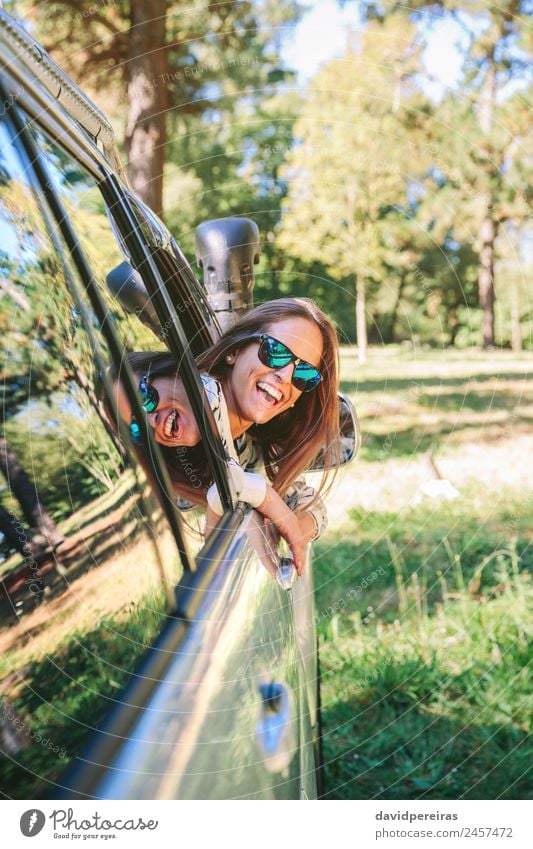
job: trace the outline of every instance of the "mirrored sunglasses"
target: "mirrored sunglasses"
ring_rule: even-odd
[[[299,358],[283,343],[267,334],[256,334],[250,338],[260,340],[258,355],[261,362],[268,367],[274,369],[281,369],[293,361],[295,365],[292,376],[292,384],[302,392],[308,392],[314,389],[322,379],[320,371],[313,365]]]
[[[141,405],[145,412],[150,413],[155,411],[159,403],[159,395],[156,389],[149,381],[149,373],[145,373],[140,379],[139,384],[139,391],[141,398]],[[131,437],[134,443],[138,444],[142,444],[142,434],[141,429],[137,421],[133,417],[129,427]]]

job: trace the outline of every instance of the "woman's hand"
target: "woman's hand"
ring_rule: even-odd
[[[279,535],[283,537],[289,545],[294,561],[297,574],[301,576],[305,563],[305,550],[306,540],[302,533],[299,520],[273,488],[269,486],[264,500],[256,509],[274,525]]]
[[[298,520],[299,524],[301,539],[304,546],[315,540],[316,538],[317,523],[310,511],[299,511],[294,514]],[[280,535],[275,526],[270,520],[265,518],[264,527],[267,538],[270,545],[275,550],[279,544]]]

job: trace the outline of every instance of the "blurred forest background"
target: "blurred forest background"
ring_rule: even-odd
[[[112,120],[133,188],[164,220],[191,260],[194,256],[194,230],[205,218],[248,215],[260,226],[263,253],[256,275],[255,302],[288,294],[313,296],[336,321],[342,335],[341,387],[356,403],[364,437],[359,461],[342,472],[329,507],[329,530],[315,547],[317,608],[322,670],[322,705],[327,795],[336,798],[531,798],[531,639],[531,547],[533,471],[531,466],[533,399],[530,383],[533,316],[533,229],[528,212],[531,200],[532,0],[373,3],[339,0],[347,25],[344,51],[315,67],[305,81],[287,49],[309,10],[335,1],[319,0],[307,7],[292,0],[209,2],[154,0],[4,0],[3,6],[26,25]],[[0,487],[1,575],[16,572],[26,555],[20,538],[7,532],[22,509],[34,552],[47,539],[73,575],[73,551],[89,538],[99,561],[108,556],[108,531],[119,514],[138,528],[130,478],[122,473],[122,455],[89,381],[93,360],[69,301],[58,297],[61,267],[35,253],[13,252],[12,246],[29,242],[41,250],[39,211],[13,180],[2,186],[10,210],[1,265],[21,308],[13,328],[8,310],[0,314],[11,371],[4,376],[6,423],[0,443],[0,469],[9,485]],[[35,700],[15,691],[13,705],[30,725],[76,749],[79,728],[63,719],[98,715],[93,695],[108,692],[106,657],[127,676],[135,657],[158,631],[157,608],[141,580],[132,598],[130,571],[143,562],[143,539],[134,539],[127,524],[130,545],[113,567],[113,595],[87,563],[77,564],[77,597],[92,600],[83,610],[60,608],[55,627],[44,636],[44,606],[25,611],[29,627],[44,637],[18,649],[19,626],[3,629],[1,685],[11,686],[11,668],[23,665]],[[83,246],[101,278],[122,259],[93,182],[51,145],[48,163],[83,235]],[[36,745],[7,767],[7,786],[38,799],[34,780],[58,773]],[[435,78],[426,53],[441,33],[449,39],[449,82]],[[122,314],[115,319],[125,345],[134,349],[151,344],[139,322]],[[38,476],[42,503],[27,504],[36,487],[28,472]],[[24,287],[29,280],[39,312],[29,310]],[[107,630],[127,636],[119,646],[107,639]]]
[[[529,213],[533,148],[530,121],[532,90],[531,0],[506,0],[497,4],[459,0],[374,3],[345,0],[344,8],[353,7],[353,27],[346,34],[345,54],[324,63],[304,85],[282,55],[307,7],[292,0],[199,3],[163,0],[65,0],[44,3],[8,0],[6,10],[25,20],[32,31],[112,119],[134,188],[164,219],[191,258],[195,228],[202,220],[230,215],[251,215],[261,229],[263,253],[256,284],[256,302],[288,293],[312,296],[335,318],[346,342],[356,342],[363,362],[367,345],[407,341],[441,347],[508,347],[516,351],[532,348],[533,234]],[[450,64],[460,55],[461,79],[447,87],[436,82],[423,59],[429,34],[445,20],[452,20],[461,36],[450,47]]]

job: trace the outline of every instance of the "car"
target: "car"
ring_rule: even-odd
[[[0,8],[0,317],[2,337],[3,434],[0,440],[1,488],[0,632],[3,652],[0,686],[1,790],[7,798],[120,799],[315,799],[319,774],[318,673],[311,559],[296,583],[290,573],[275,580],[263,564],[272,553],[262,549],[259,516],[244,503],[233,503],[218,432],[208,414],[194,358],[216,338],[224,322],[232,320],[222,286],[232,262],[238,266],[239,311],[251,306],[252,266],[257,250],[256,230],[248,219],[203,223],[198,233],[198,258],[207,276],[207,289],[199,282],[174,237],[129,188],[109,122],[22,26]],[[110,390],[106,366],[119,363],[135,414],[142,414],[133,378],[123,351],[153,348],[167,346],[179,365],[226,512],[205,540],[199,515],[178,510],[159,447],[151,440],[152,472],[146,473],[109,424],[101,394]],[[230,248],[218,256],[221,271],[209,277],[204,260],[221,232]],[[358,436],[352,410],[344,401],[346,460],[354,453]],[[248,260],[231,252],[231,234],[247,232]]]

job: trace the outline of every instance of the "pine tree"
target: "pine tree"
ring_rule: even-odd
[[[395,237],[408,211],[409,163],[414,157],[409,135],[407,103],[419,102],[412,78],[417,66],[418,46],[414,27],[407,21],[387,23],[385,39],[377,23],[367,25],[360,44],[353,42],[344,56],[325,65],[312,82],[294,131],[296,142],[288,157],[285,173],[289,188],[282,221],[281,244],[295,256],[322,261],[335,279],[352,279],[356,292],[356,332],[360,361],[366,356],[368,316],[371,312],[370,303],[380,293],[382,281],[390,275],[390,269],[405,263]]]

